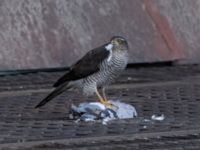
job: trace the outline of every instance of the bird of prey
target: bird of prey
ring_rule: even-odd
[[[67,73],[55,82],[54,86],[55,88],[51,93],[38,104],[35,108],[38,108],[44,105],[58,95],[67,90],[71,88],[77,88],[82,91],[84,95],[88,95],[96,94],[98,98],[101,103],[108,107],[112,106],[106,97],[105,91],[105,87],[109,84],[115,79],[125,70],[128,60],[128,44],[124,37],[118,36],[113,36],[109,42],[101,46],[90,51],[78,61],[73,65],[72,65]]]

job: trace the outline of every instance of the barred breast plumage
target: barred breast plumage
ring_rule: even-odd
[[[127,51],[122,51],[124,52],[113,52],[109,55],[112,55],[110,60],[108,60],[108,58],[102,62],[100,66],[100,70],[96,73],[89,76],[83,79],[79,87],[83,89],[83,93],[87,95],[91,95],[95,93],[95,88],[109,85],[111,82],[115,81],[116,78],[125,70],[128,60],[128,55]]]

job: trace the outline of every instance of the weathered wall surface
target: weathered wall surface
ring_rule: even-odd
[[[200,0],[195,0],[191,2],[186,0],[111,0],[61,0],[0,0],[0,70],[7,69],[47,68],[48,67],[59,67],[68,66],[85,54],[89,50],[98,46],[106,42],[114,35],[121,35],[128,39],[130,47],[130,63],[139,62],[150,62],[180,59],[184,58],[184,61],[190,62],[195,60],[200,62],[197,58],[200,56],[199,48],[200,28],[199,24],[200,18]]]
[[[195,0],[191,1],[185,0],[154,0],[155,3],[160,11],[160,12],[167,20],[170,26],[170,28],[180,45],[183,49],[182,49],[185,56],[185,59],[181,60],[180,63],[200,63],[200,0]]]

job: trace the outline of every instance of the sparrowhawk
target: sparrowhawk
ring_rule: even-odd
[[[109,42],[101,46],[90,51],[78,61],[73,65],[72,65],[67,73],[59,79],[57,81],[54,85],[55,89],[34,108],[40,107],[44,105],[58,95],[67,90],[71,88],[77,88],[81,90],[85,95],[89,95],[96,94],[98,97],[101,103],[107,106],[111,106],[107,99],[105,93],[105,87],[111,83],[115,79],[125,70],[128,60],[128,44],[124,37],[118,36],[114,36]]]

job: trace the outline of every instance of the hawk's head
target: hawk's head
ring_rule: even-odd
[[[113,46],[113,50],[117,50],[121,51],[128,50],[128,44],[126,40],[124,40],[126,39],[120,36],[115,36],[111,38],[111,42],[110,42]]]

